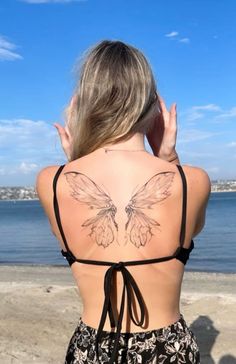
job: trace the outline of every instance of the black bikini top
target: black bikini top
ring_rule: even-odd
[[[135,280],[126,267],[131,266],[157,263],[171,260],[172,259],[177,259],[185,265],[194,246],[193,240],[191,240],[191,244],[189,248],[184,248],[183,246],[185,238],[186,222],[187,196],[187,185],[185,175],[181,166],[177,165],[182,181],[183,188],[182,209],[182,216],[179,242],[180,243],[173,255],[166,256],[157,258],[134,261],[115,262],[91,260],[76,258],[68,246],[61,222],[57,197],[56,190],[57,181],[60,174],[65,165],[65,164],[59,167],[53,180],[53,189],[54,195],[53,202],[56,220],[66,249],[66,251],[61,250],[62,254],[68,262],[70,266],[76,262],[93,265],[108,266],[104,279],[104,303],[101,317],[97,332],[96,345],[97,361],[98,359],[98,347],[107,315],[108,313],[110,321],[111,328],[116,328],[114,345],[109,362],[109,364],[116,362],[118,354],[119,337],[121,332],[125,303],[125,291],[127,294],[127,303],[130,317],[134,324],[138,326],[143,326],[145,317],[145,306],[143,298]],[[119,316],[116,324],[114,317],[114,312],[111,303],[111,297],[113,282],[113,271],[120,271],[123,278],[123,288]],[[136,320],[133,313],[133,294],[135,295],[140,309],[140,318]]]

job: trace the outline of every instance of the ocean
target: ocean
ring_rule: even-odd
[[[51,231],[50,225],[38,200],[28,200],[22,201],[0,201],[0,264],[13,264],[20,265],[24,264],[57,265],[69,265],[61,255],[59,243]],[[200,271],[213,272],[236,273],[236,192],[219,193],[211,193],[206,215],[206,223],[202,232],[194,238],[195,247],[186,266],[186,271]]]

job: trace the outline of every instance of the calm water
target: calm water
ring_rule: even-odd
[[[49,223],[38,200],[33,201],[0,201],[0,263],[9,264],[37,264],[68,265],[61,255],[59,243],[51,231]],[[204,230],[194,239],[195,243],[195,248],[186,267],[186,270],[229,272],[236,272],[236,192],[230,192],[226,193],[213,193],[209,202]]]

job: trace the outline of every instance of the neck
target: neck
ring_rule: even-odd
[[[129,140],[115,143],[116,144],[107,144],[101,148],[105,148],[115,150],[145,150],[144,138],[144,134],[140,133],[135,133]]]

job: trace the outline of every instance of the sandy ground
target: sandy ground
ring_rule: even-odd
[[[64,364],[64,358],[67,346],[79,319],[81,308],[81,304],[79,294],[69,267],[21,266],[0,266],[0,364],[29,364],[33,363],[42,364]],[[201,364],[236,364],[236,274],[185,272],[182,292],[181,309],[187,322],[197,337],[201,352]]]

